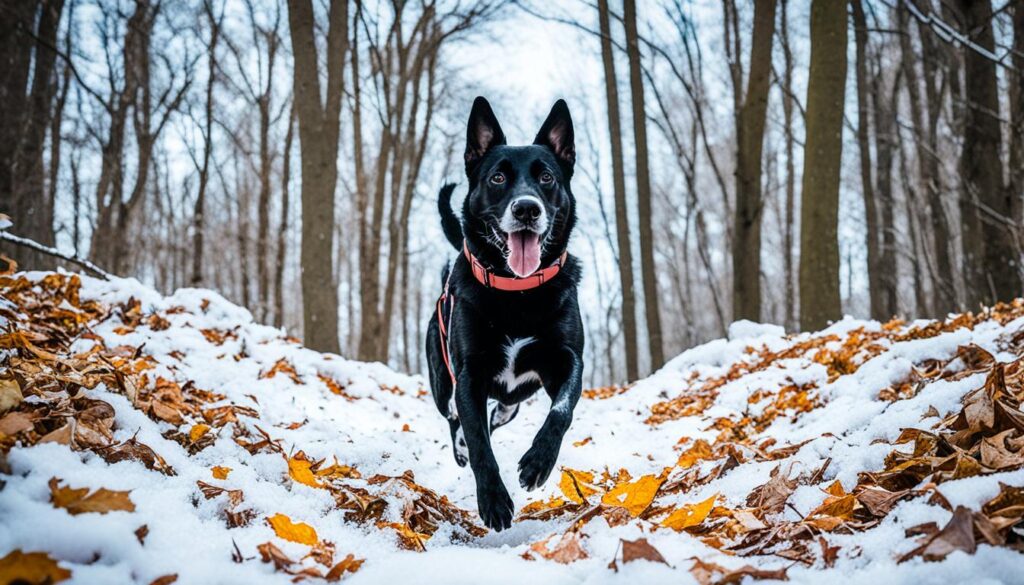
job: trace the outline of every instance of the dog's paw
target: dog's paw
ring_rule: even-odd
[[[477,487],[479,513],[482,520],[487,527],[499,532],[511,526],[514,508],[512,500],[503,484],[498,481],[485,487]]]
[[[519,462],[518,468],[520,473],[520,485],[529,491],[541,486],[548,478],[556,462],[559,446],[550,444],[546,441],[536,441]]]

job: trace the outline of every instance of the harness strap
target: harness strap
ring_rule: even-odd
[[[455,300],[455,296],[449,292],[449,285],[451,274],[450,272],[446,280],[443,292],[437,303],[437,314],[439,326],[441,350],[443,359],[452,381],[453,391],[456,385],[456,379],[451,362],[449,343],[449,327],[454,310]],[[447,324],[444,313],[444,304],[446,300],[450,301]]]

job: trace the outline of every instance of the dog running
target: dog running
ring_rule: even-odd
[[[432,394],[440,412],[449,422],[456,464],[470,465],[475,478],[479,513],[486,526],[498,531],[511,527],[514,508],[493,454],[490,434],[516,417],[521,403],[543,387],[551,398],[551,407],[543,424],[518,466],[520,484],[529,491],[545,483],[552,470],[581,393],[584,333],[576,295],[581,271],[579,261],[567,252],[569,238],[576,221],[575,202],[570,185],[575,163],[574,129],[566,101],[557,100],[531,146],[509,146],[488,100],[477,96],[468,121],[465,169],[469,185],[460,221],[450,206],[455,184],[443,186],[437,203],[445,236],[460,254],[442,273],[443,291],[427,329],[426,348]],[[496,403],[488,414],[488,399]]]

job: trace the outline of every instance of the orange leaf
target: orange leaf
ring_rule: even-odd
[[[313,487],[324,487],[316,478],[311,470],[312,463],[301,450],[289,459],[288,458],[289,476],[295,481]]]
[[[199,441],[210,429],[209,425],[203,424],[195,424],[191,429],[189,433],[189,438],[192,443]]]
[[[686,469],[691,467],[701,460],[712,458],[712,450],[710,444],[703,439],[699,439],[686,451],[681,454],[676,464],[679,468]]]
[[[620,483],[602,497],[602,503],[609,505],[623,507],[634,517],[638,516],[649,507],[664,480],[661,476],[645,475],[632,482]]]
[[[267,518],[267,521],[274,530],[277,536],[286,540],[312,546],[316,544],[319,539],[313,526],[300,522],[294,524],[288,516],[279,513]]]
[[[212,474],[214,478],[219,480],[223,480],[227,479],[229,474],[233,468],[220,466],[216,466],[211,469]]]
[[[718,495],[718,493],[699,503],[685,505],[677,509],[661,522],[661,525],[677,531],[696,526],[702,523],[708,516],[713,508]]]
[[[594,485],[594,474],[591,472],[578,471],[567,468],[563,468],[559,486],[563,494],[571,501],[578,504],[586,503],[586,498],[598,492]]]
[[[113,511],[135,511],[135,507],[129,496],[129,491],[114,491],[101,488],[89,494],[89,488],[81,488],[59,487],[60,480],[56,478],[51,478],[49,485],[51,492],[51,503],[58,508],[63,508],[73,515],[93,512],[103,514]]]
[[[57,561],[49,557],[48,553],[38,552],[24,553],[19,549],[15,549],[0,560],[0,583],[58,583],[71,577],[72,572],[57,565]]]

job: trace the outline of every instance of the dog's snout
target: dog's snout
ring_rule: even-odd
[[[541,216],[542,209],[538,201],[532,198],[523,198],[513,202],[511,208],[513,217],[521,222],[528,223],[535,221]]]

